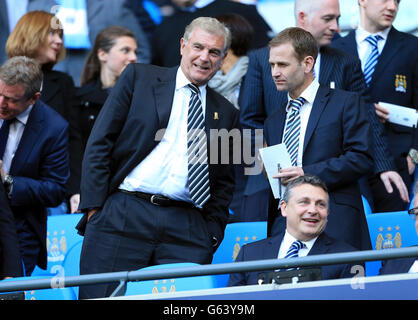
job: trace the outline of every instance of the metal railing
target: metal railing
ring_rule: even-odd
[[[367,261],[373,261],[409,257],[418,257],[418,246],[413,247],[381,250],[372,250],[324,254],[295,258],[259,260],[252,261],[182,267],[177,267],[164,269],[144,270],[126,271],[65,277],[58,275],[53,277],[40,279],[31,279],[2,281],[0,283],[0,292],[9,292],[27,290],[69,287],[93,284],[116,282],[120,283],[119,288],[123,287],[126,282],[131,281],[139,281],[209,275],[227,274],[241,272],[271,270],[295,267],[317,266],[348,263],[363,263]]]

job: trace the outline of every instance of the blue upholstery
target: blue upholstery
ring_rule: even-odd
[[[47,270],[44,271],[38,267],[35,269],[32,275],[41,275],[47,273],[51,273],[56,274],[58,270],[57,266],[61,266],[69,249],[73,247],[77,243],[83,240],[83,237],[77,234],[77,230],[75,228],[82,216],[82,214],[66,214],[62,215],[48,216],[47,221]]]
[[[369,230],[372,246],[374,250],[378,250],[390,248],[408,247],[418,244],[418,236],[416,232],[414,222],[408,215],[407,211],[388,212],[378,213],[372,213],[368,204],[367,200],[363,197],[363,203]],[[380,261],[376,262],[366,262],[366,276],[377,275],[380,268]]]
[[[245,244],[263,239],[267,237],[267,221],[258,221],[256,222],[241,222],[231,223],[226,226],[224,238],[214,255],[212,263],[214,264],[219,263],[231,263],[235,261],[241,247]],[[226,287],[229,275],[216,275],[216,287]]]
[[[187,277],[172,279],[151,280],[134,282],[132,281],[128,282],[125,296],[129,295],[150,294],[156,294],[166,292],[170,292],[194,290],[215,288],[215,277],[210,275],[206,276]],[[174,263],[172,264],[167,264],[152,266],[140,269],[141,270],[145,270],[162,269],[194,266],[198,266],[198,264],[192,263]]]

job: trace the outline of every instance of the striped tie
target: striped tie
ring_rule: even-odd
[[[197,206],[202,207],[206,201],[210,198],[209,173],[207,151],[207,143],[206,138],[204,118],[201,101],[199,97],[199,88],[192,84],[188,85],[192,93],[189,103],[188,115],[187,132],[188,171],[188,182],[190,195],[192,200]]]
[[[296,166],[299,146],[300,124],[300,109],[306,100],[300,96],[297,100],[290,100],[291,112],[286,124],[284,136],[283,140],[286,146],[290,156],[292,166]]]
[[[293,242],[288,251],[285,257],[286,258],[294,258],[299,256],[299,250],[305,248],[306,248],[306,246],[302,241],[298,240],[297,240]],[[285,270],[293,270],[297,268],[295,268],[289,268]]]
[[[0,159],[2,159],[4,154],[7,143],[8,138],[9,134],[9,129],[10,125],[15,119],[11,120],[4,120],[2,125],[0,129]]]
[[[371,46],[371,52],[366,62],[364,69],[364,75],[367,86],[370,86],[371,79],[375,69],[375,67],[378,61],[379,55],[378,48],[377,43],[378,45],[378,41],[384,39],[379,35],[370,35],[365,39]]]

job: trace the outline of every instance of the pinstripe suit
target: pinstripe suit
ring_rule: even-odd
[[[369,88],[368,93],[372,102],[386,102],[400,105],[412,108],[418,108],[418,39],[411,35],[397,31],[393,26],[389,32],[387,40],[382,52],[379,57]],[[396,162],[397,168],[408,188],[412,183],[412,178],[408,173],[406,160],[406,156],[410,148],[418,149],[418,140],[416,128],[410,128],[390,123],[386,123],[384,128],[388,138],[390,151]],[[390,196],[382,191],[382,187],[379,187],[379,181],[371,181],[374,195],[375,210],[382,211],[392,211],[403,210],[405,205],[396,194]],[[354,30],[346,36],[333,43],[335,47],[358,58],[357,44]],[[401,75],[405,77],[405,90],[396,90],[396,75]],[[383,193],[386,197],[380,197]]]
[[[330,86],[331,82],[337,88],[360,93],[367,101],[364,105],[367,110],[373,134],[374,173],[392,170],[396,168],[388,148],[387,140],[384,134],[383,127],[379,121],[366,94],[366,86],[361,69],[360,61],[337,49],[327,46],[320,49],[321,55],[319,81],[322,85]],[[258,129],[263,128],[264,120],[281,106],[287,102],[287,92],[278,92],[273,81],[269,64],[269,48],[266,47],[250,52],[249,56],[250,60],[247,73],[241,89],[239,103],[241,107],[240,114],[240,120],[243,128]],[[260,197],[266,200],[269,186],[263,175],[249,176],[247,185],[244,195],[242,214],[243,220],[264,220],[267,216],[267,207],[261,208],[259,203],[266,203]],[[253,203],[251,197],[258,197]]]

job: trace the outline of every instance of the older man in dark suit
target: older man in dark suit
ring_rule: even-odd
[[[9,203],[15,218],[21,253],[25,268],[25,275],[30,275],[36,265],[45,269],[47,264],[46,237],[47,219],[46,208],[57,206],[63,201],[69,176],[69,140],[68,123],[56,112],[39,100],[42,81],[42,72],[40,66],[35,60],[25,57],[15,57],[8,60],[0,69],[0,157],[2,161],[0,168],[2,181],[7,192]]]
[[[338,241],[328,236],[324,231],[329,214],[329,198],[326,185],[321,180],[313,176],[305,175],[292,180],[288,185],[280,204],[281,208],[281,213],[286,219],[286,229],[275,236],[245,245],[241,249],[237,257],[236,262],[268,259],[280,259],[294,257],[301,257],[309,255],[356,251],[356,249],[343,241]],[[350,264],[321,266],[322,279],[333,279],[344,278],[352,276]],[[228,286],[249,285],[253,285],[258,283],[259,272],[246,272],[242,273],[234,273],[230,275]],[[338,214],[336,211],[330,214]]]
[[[329,46],[333,37],[338,30],[338,20],[340,16],[339,4],[338,0],[295,0],[295,11],[296,25],[312,33],[317,42],[319,49],[319,55],[315,66],[314,73],[320,84],[330,87],[360,93],[368,103],[365,80],[362,74],[360,61],[350,55]],[[240,120],[244,129],[262,129],[266,118],[278,109],[287,99],[286,92],[277,91],[271,76],[270,66],[268,62],[269,48],[265,47],[249,54],[250,61],[247,73],[241,91],[239,102],[241,107]],[[408,198],[407,189],[396,169],[390,154],[387,140],[383,132],[383,128],[374,111],[371,104],[367,103],[362,106],[367,110],[370,123],[372,127],[374,167],[373,172],[380,174],[380,178],[387,184],[394,183],[406,199]],[[265,202],[267,183],[262,175],[249,177],[244,199],[243,218],[247,220],[254,219],[253,214],[262,210],[255,219],[266,219],[266,208],[261,209],[259,203]]]
[[[284,143],[290,155],[292,166],[280,170],[276,176],[284,185],[293,179],[304,174],[316,175],[326,183],[330,193],[330,209],[332,213],[327,224],[327,233],[334,238],[345,241],[359,249],[370,249],[370,241],[357,181],[371,169],[372,159],[370,152],[370,127],[367,118],[367,111],[361,107],[360,96],[356,93],[330,88],[320,84],[313,76],[313,70],[318,51],[315,40],[310,33],[300,28],[288,28],[277,35],[270,43],[270,59],[271,71],[277,90],[288,92],[288,101],[281,105],[278,110],[266,119],[264,127],[265,140],[268,146]],[[277,211],[277,200],[269,207],[269,220],[273,235],[284,228],[283,222]]]
[[[85,220],[89,220],[86,227],[80,265],[81,274],[137,269],[151,265],[178,262],[210,263],[214,252],[222,239],[228,216],[228,209],[234,186],[233,170],[231,164],[219,161],[232,153],[232,145],[222,146],[221,138],[212,132],[223,129],[228,131],[236,127],[239,115],[229,102],[206,85],[209,80],[220,67],[230,42],[230,33],[217,19],[201,17],[195,20],[187,28],[180,44],[182,56],[180,67],[164,68],[150,65],[132,64],[126,68],[105,104],[94,125],[86,150],[83,162],[80,209],[86,211]],[[80,299],[109,295],[113,292],[113,285],[80,287]]]

